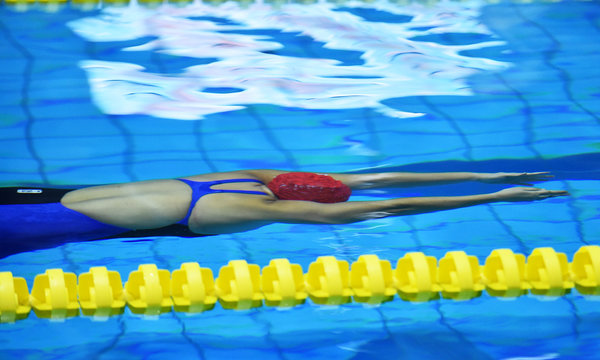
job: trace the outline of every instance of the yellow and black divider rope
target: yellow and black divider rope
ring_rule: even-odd
[[[324,256],[311,263],[305,275],[300,265],[291,263],[286,259],[275,259],[262,269],[243,260],[233,260],[221,268],[215,280],[210,268],[203,268],[197,263],[185,263],[171,273],[152,264],[140,265],[138,269],[130,273],[124,288],[119,273],[102,267],[92,267],[89,272],[77,275],[58,269],[50,269],[36,277],[30,294],[25,280],[8,272],[0,272],[0,322],[10,322],[27,317],[32,307],[38,317],[60,319],[79,315],[80,310],[84,315],[101,317],[122,314],[126,305],[136,314],[157,315],[171,310],[194,313],[212,309],[218,300],[223,308],[243,310],[265,305],[270,306],[292,307],[304,303],[309,296],[316,305],[338,305],[350,302],[352,298],[359,303],[380,304],[393,299],[396,294],[405,301],[422,302],[441,298],[465,300],[480,296],[484,288],[491,296],[516,297],[530,292],[536,295],[559,296],[566,294],[574,287],[583,295],[600,295],[600,245],[580,247],[569,264],[566,254],[557,252],[551,248],[536,248],[527,258],[508,249],[493,250],[481,267],[476,257],[461,251],[451,251],[439,260],[419,252],[412,252],[399,259],[394,270],[389,261],[380,259],[375,255],[362,255],[351,265],[332,256]]]

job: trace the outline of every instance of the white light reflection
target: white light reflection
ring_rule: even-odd
[[[264,104],[311,109],[345,109],[369,107],[391,117],[413,117],[421,114],[396,110],[381,104],[382,100],[407,96],[430,95],[471,95],[464,78],[477,72],[503,70],[509,65],[488,59],[462,56],[459,51],[498,45],[498,40],[458,46],[409,40],[412,36],[445,33],[489,34],[489,30],[477,21],[479,4],[467,2],[442,2],[429,6],[414,4],[400,6],[384,3],[355,3],[357,7],[374,9],[414,17],[407,23],[370,22],[347,11],[334,11],[336,5],[324,3],[310,5],[288,4],[276,8],[258,3],[243,7],[232,1],[218,6],[196,4],[180,8],[165,6],[158,10],[138,8],[109,8],[97,17],[79,19],[68,24],[76,33],[89,41],[98,42],[134,40],[147,36],[157,37],[144,44],[127,48],[121,51],[148,51],[195,58],[218,58],[215,62],[187,67],[179,74],[150,73],[138,64],[107,61],[87,60],[80,64],[88,74],[95,103],[107,114],[145,114],[158,117],[186,120],[202,119],[205,115],[241,109],[250,104]],[[347,66],[334,59],[285,56],[268,53],[286,46],[265,35],[226,32],[258,29],[300,33],[324,44],[325,49],[361,51],[364,64]],[[233,88],[236,92],[216,93],[205,90],[224,87]],[[213,21],[215,17],[226,21]]]

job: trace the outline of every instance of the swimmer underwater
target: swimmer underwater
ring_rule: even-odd
[[[353,223],[371,219],[433,212],[498,202],[525,202],[567,195],[566,191],[529,187],[534,182],[549,180],[553,176],[546,172],[520,173],[484,173],[462,172],[425,173],[393,172],[358,174],[334,174],[322,175],[274,170],[242,170],[238,171],[205,174],[176,179],[143,181],[119,184],[92,186],[74,190],[24,188],[2,188],[0,210],[0,258],[22,252],[58,246],[65,243],[112,238],[168,235],[189,237],[243,232],[274,223],[337,224]],[[525,185],[527,187],[513,187],[490,193],[463,196],[411,197],[371,201],[346,201],[352,190],[394,187],[407,187],[456,183],[474,181],[495,184]]]

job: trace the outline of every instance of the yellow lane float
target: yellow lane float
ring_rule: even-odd
[[[352,264],[331,256],[322,256],[310,264],[306,275],[300,265],[291,263],[288,259],[274,259],[261,269],[257,264],[249,264],[244,260],[233,260],[220,269],[218,277],[214,280],[212,270],[193,262],[183,264],[171,273],[152,264],[145,264],[129,274],[127,281],[123,287],[120,274],[102,267],[93,267],[86,273],[77,276],[59,269],[50,269],[36,277],[30,294],[25,280],[8,272],[0,272],[0,322],[13,322],[27,317],[32,308],[38,317],[61,319],[78,315],[81,308],[83,315],[103,318],[123,313],[126,304],[134,314],[155,316],[173,310],[180,312],[197,313],[212,309],[218,301],[224,309],[247,310],[265,305],[270,306],[291,307],[303,304],[309,296],[314,304],[337,306],[353,301],[374,305],[382,304],[393,299],[397,293],[404,301],[420,302],[438,299],[468,300],[481,295],[484,289],[490,296],[513,298],[530,292],[535,295],[555,297],[566,295],[575,287],[581,295],[600,295],[600,245],[582,246],[573,256],[573,261],[569,263],[566,255],[548,247],[534,249],[527,258],[508,249],[494,249],[481,266],[477,257],[468,255],[463,251],[450,251],[439,260],[419,252],[411,252],[398,259],[393,270],[390,261],[380,259],[375,255],[362,255]]]

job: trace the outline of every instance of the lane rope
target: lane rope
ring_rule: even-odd
[[[27,317],[32,309],[39,318],[62,319],[79,315],[105,317],[122,314],[127,305],[133,314],[156,315],[171,311],[195,313],[213,309],[217,302],[225,309],[245,310],[263,306],[293,307],[304,304],[309,297],[315,305],[342,305],[352,301],[375,305],[393,300],[396,295],[404,301],[421,302],[439,299],[468,300],[480,296],[484,290],[494,297],[516,297],[529,293],[542,296],[564,296],[574,288],[582,295],[600,295],[600,245],[582,246],[568,263],[567,255],[549,247],[535,248],[527,258],[508,249],[494,249],[481,266],[476,256],[467,255],[464,251],[449,251],[439,260],[420,252],[409,252],[397,261],[394,270],[390,261],[381,259],[374,255],[363,255],[350,265],[347,261],[324,255],[310,264],[306,274],[299,264],[293,264],[285,258],[271,260],[267,266],[261,268],[244,260],[233,260],[219,270],[218,278],[214,278],[212,270],[195,262],[185,263],[171,273],[152,264],[143,264],[129,274],[124,286],[118,272],[109,270],[105,267],[94,267],[78,276],[60,269],[49,269],[35,277],[31,293],[24,278],[16,277],[10,272],[0,272],[0,322],[13,322]]]

